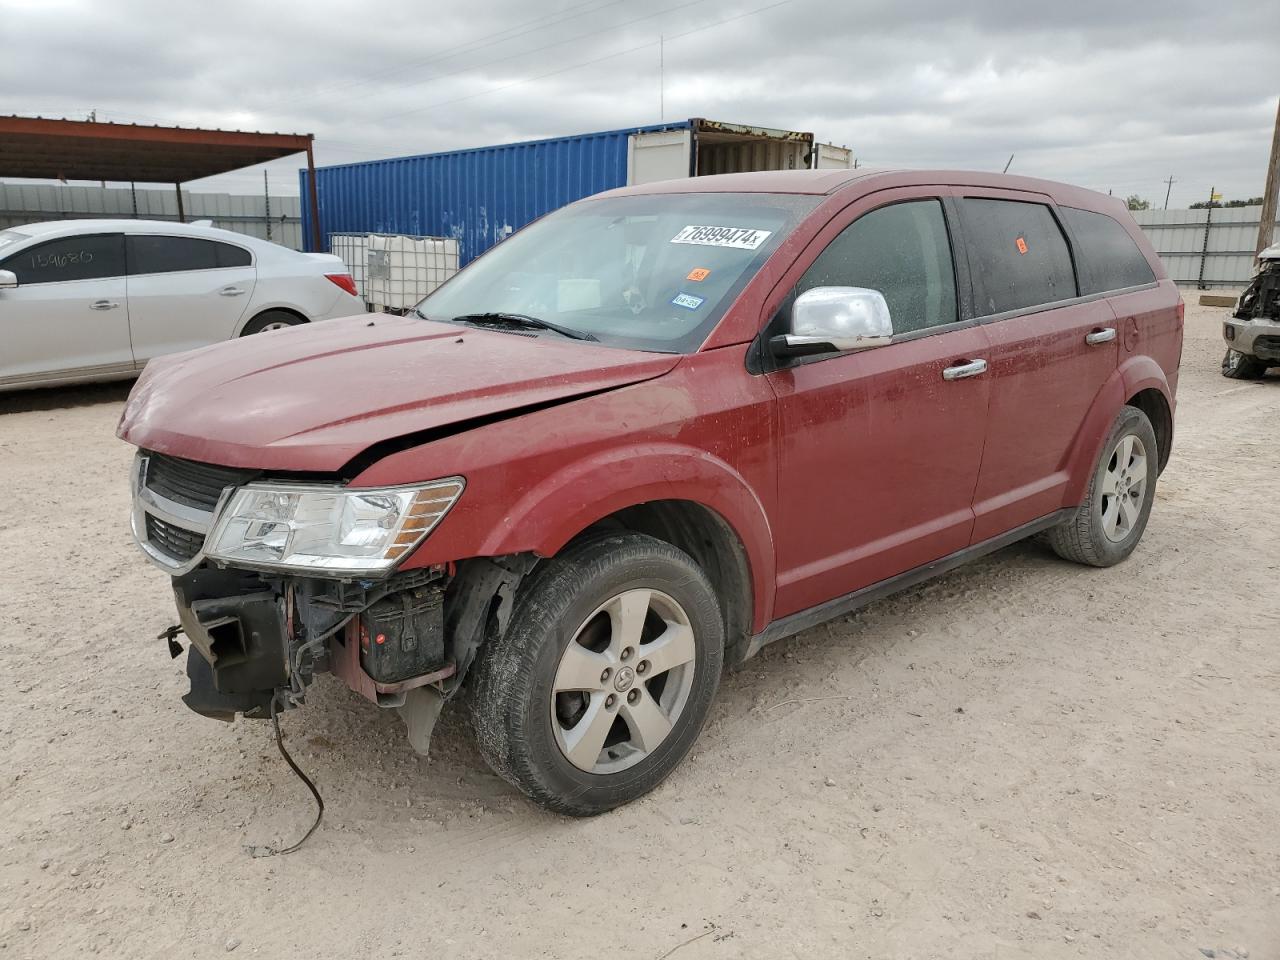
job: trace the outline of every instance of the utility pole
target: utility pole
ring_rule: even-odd
[[[665,37],[661,33],[659,46],[660,52],[659,64],[660,68],[660,123],[665,123],[665,80],[664,57]]]
[[[1280,102],[1278,102],[1276,122],[1274,130],[1260,220],[1256,254],[1272,244],[1274,227],[1277,215],[1277,196],[1280,192]]]
[[[268,173],[265,168],[263,171],[264,187],[265,214],[266,232],[266,238],[269,242],[272,238],[271,212],[268,177]]]
[[[1003,170],[1002,173],[1007,173],[1011,165],[1015,155],[1012,153]]]
[[[1166,198],[1163,209],[1167,211],[1168,207],[1172,186],[1176,181],[1172,175],[1165,181],[1167,185]]]
[[[1206,210],[1206,220],[1203,239],[1198,282],[1198,289],[1205,290],[1207,286],[1204,279],[1209,243],[1213,207],[1215,201],[1219,196],[1216,191],[1216,187],[1211,187],[1208,204]]]

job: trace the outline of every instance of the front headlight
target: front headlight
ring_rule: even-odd
[[[376,489],[351,489],[333,486],[261,482],[247,485],[235,491],[219,515],[206,543],[206,555],[212,559],[261,568],[309,571],[323,575],[380,575],[389,571],[425,538],[458,499],[466,485],[460,476],[426,484]]]

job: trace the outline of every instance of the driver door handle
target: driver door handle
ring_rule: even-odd
[[[1097,345],[1109,342],[1116,338],[1116,332],[1114,328],[1100,328],[1092,331],[1086,335],[1085,342],[1090,345]]]
[[[942,372],[943,380],[951,381],[978,376],[986,372],[987,366],[985,359],[976,359],[945,368]]]
[[[119,306],[119,302],[108,300],[99,300],[94,302],[90,305],[90,309],[102,311],[114,309]]]
[[[237,296],[242,294],[245,292],[243,289],[233,285],[222,288],[219,292],[220,295],[225,296]]]

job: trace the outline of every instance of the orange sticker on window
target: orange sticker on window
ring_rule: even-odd
[[[706,268],[695,268],[688,274],[686,279],[699,282],[705,280],[709,275],[711,271]]]
[[[1028,250],[1028,246],[1026,240],[1020,236],[1016,240],[1016,246],[1020,254],[1023,255],[1027,254]]]

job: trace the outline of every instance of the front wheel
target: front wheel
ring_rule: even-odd
[[[1222,373],[1224,377],[1241,380],[1253,380],[1261,378],[1265,374],[1267,367],[1262,361],[1233,349],[1228,348],[1222,362]]]
[[[504,635],[490,639],[477,662],[472,704],[474,733],[482,753],[494,771],[546,808],[576,816],[596,815],[638,798],[656,787],[686,755],[702,728],[718,686],[723,659],[723,621],[715,593],[705,574],[685,552],[649,536],[623,532],[586,540],[539,566],[522,587]]]
[[[1048,531],[1049,543],[1059,556],[1076,562],[1099,567],[1111,566],[1125,559],[1136,547],[1144,532],[1153,503],[1158,472],[1159,451],[1153,428],[1146,414],[1137,408],[1126,405],[1116,417],[1092,476],[1084,501],[1068,521]]]

